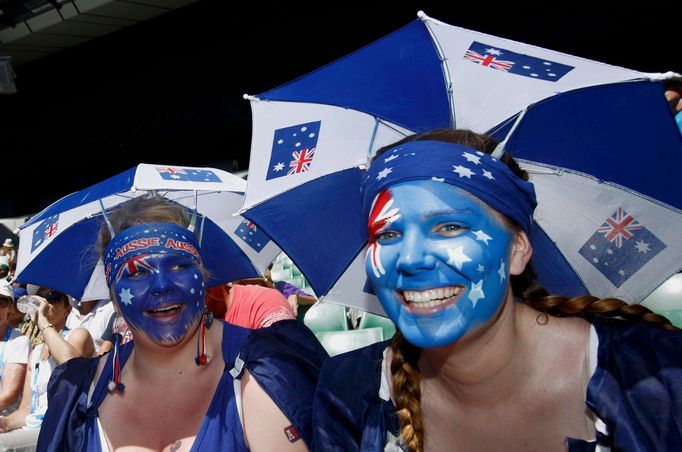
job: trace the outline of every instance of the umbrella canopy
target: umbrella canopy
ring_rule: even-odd
[[[680,138],[666,106],[661,83],[651,81],[661,78],[445,24],[422,15],[418,20],[350,55],[280,87],[251,98],[253,121],[250,173],[242,214],[264,228],[302,271],[319,297],[381,313],[381,308],[365,284],[363,251],[366,241],[366,227],[360,214],[360,182],[364,169],[377,149],[412,133],[437,128],[466,128],[479,132],[489,132],[501,139],[509,136],[504,149],[556,173],[593,175],[576,184],[580,187],[588,179],[596,184],[586,191],[611,200],[603,206],[623,205],[624,212],[636,215],[605,188],[628,187],[622,191],[678,215],[680,206],[667,194],[670,186],[662,183],[660,173],[674,171],[680,158]],[[591,280],[602,272],[592,265],[566,258],[564,246],[581,245],[619,209],[594,214],[598,223],[586,239],[573,234],[560,240],[543,227],[537,227],[536,259],[543,281],[551,291],[572,294],[619,295],[606,289],[619,289],[629,301],[638,301],[680,266],[676,263],[652,280],[607,278],[611,284],[593,284]],[[657,257],[681,255],[674,247],[673,235],[664,239],[647,224],[646,228],[666,244],[666,251],[657,252]],[[567,126],[560,132],[548,127],[521,127],[532,118],[552,122],[547,126]],[[571,147],[583,145],[571,136],[581,134],[590,145],[582,154]],[[545,135],[543,145],[525,146],[536,141],[538,133]],[[655,156],[657,162],[644,165],[635,162]],[[558,133],[564,141],[562,146],[553,146]],[[595,174],[589,170],[598,160],[601,166]],[[567,195],[580,204],[581,194]],[[649,177],[647,184],[628,182]],[[550,215],[539,208],[537,218]],[[600,89],[618,85],[614,92]],[[534,182],[541,177],[533,170]],[[631,160],[622,166],[625,155]],[[637,285],[637,294],[628,290]],[[664,138],[652,139],[659,132]],[[596,91],[580,90],[592,86]],[[543,108],[552,109],[551,116]]]
[[[190,214],[197,209],[196,235],[201,238],[203,261],[210,275],[209,286],[247,277],[260,276],[280,250],[259,228],[235,213],[242,204],[246,181],[232,174],[215,168],[199,168],[146,164],[141,164],[111,178],[63,198],[42,211],[21,226],[16,279],[21,282],[38,284],[65,292],[79,300],[109,298],[102,263],[95,248],[98,233],[103,223],[102,209],[109,211],[127,200],[152,193],[185,206]]]

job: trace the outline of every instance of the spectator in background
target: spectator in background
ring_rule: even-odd
[[[19,330],[22,324],[28,320],[26,315],[17,309],[17,300],[22,296],[28,294],[25,288],[20,286],[16,286],[12,288],[14,297],[12,302],[9,307],[7,317],[7,322],[10,327]]]
[[[676,123],[681,133],[682,133],[682,80],[666,80],[664,83],[664,94],[672,113],[675,117]]]
[[[37,442],[43,418],[47,410],[47,386],[53,371],[57,366],[73,358],[83,356],[94,356],[94,345],[88,331],[83,328],[70,329],[66,327],[66,320],[72,308],[68,295],[51,289],[42,287],[34,289],[29,285],[29,293],[36,291],[35,295],[41,300],[37,312],[32,315],[32,321],[41,331],[44,343],[36,345],[31,353],[23,387],[22,399],[18,409],[7,416],[0,416],[0,450],[32,450]]]
[[[8,313],[15,300],[12,288],[8,282],[0,279],[0,399],[0,415],[7,415],[16,411],[25,380],[27,364],[30,351],[30,344],[28,339],[8,324],[7,319]]]
[[[276,288],[286,298],[296,317],[299,321],[303,321],[305,314],[310,307],[317,302],[316,298],[310,294],[285,281],[272,281],[271,271],[273,264],[271,263],[268,267],[265,274],[265,279],[270,286]]]
[[[7,238],[0,249],[0,264],[6,264],[9,270],[16,261],[16,252],[14,248],[14,244],[11,238]]]
[[[107,352],[112,349],[113,343],[111,336],[112,332],[114,312],[114,308],[112,302],[106,298],[102,300],[91,300],[75,302],[66,322],[66,326],[71,329],[80,327],[88,330],[93,340],[97,354],[102,354]]]
[[[266,281],[260,278],[250,278],[218,286],[208,289],[206,301],[207,307],[217,318],[221,318],[232,324],[252,329],[267,327],[278,321],[283,320],[296,319],[295,313],[285,298],[275,289],[269,287]]]

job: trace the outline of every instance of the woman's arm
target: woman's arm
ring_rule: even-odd
[[[75,328],[69,335],[66,341],[54,327],[49,327],[42,330],[43,334],[43,338],[58,366],[59,365],[73,358],[80,357],[92,357],[94,353],[94,343],[88,331],[83,328]]]
[[[241,381],[242,389],[242,398],[244,429],[247,444],[251,451],[308,451],[308,448],[297,430],[248,371],[244,371]]]
[[[0,410],[3,410],[11,406],[17,399],[22,390],[26,375],[26,370],[27,364],[14,362],[6,364],[3,370],[1,387],[0,392]]]
[[[26,370],[23,388],[22,399],[18,409],[9,415],[4,417],[0,416],[0,433],[6,432],[20,428],[24,426],[26,422],[26,416],[29,414],[32,395],[31,385],[33,370],[30,365],[31,361],[31,355],[29,355],[28,365]]]

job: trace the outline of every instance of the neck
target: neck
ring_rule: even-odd
[[[195,372],[217,365],[213,362],[222,362],[222,352],[221,348],[222,334],[222,323],[214,321],[210,329],[206,329],[206,353],[210,359],[208,365],[198,366],[195,361],[197,354],[197,342],[199,338],[201,327],[199,322],[193,333],[189,334],[178,344],[168,347],[161,346],[146,339],[136,336],[135,347],[130,359],[130,364],[125,366],[126,369],[131,369],[136,379],[143,381],[163,381],[169,377],[169,370],[190,376]]]
[[[519,393],[519,388],[526,384],[533,368],[531,364],[534,353],[533,343],[526,339],[528,330],[527,326],[529,315],[535,320],[535,315],[531,309],[515,301],[509,293],[501,310],[491,324],[470,334],[450,345],[436,349],[423,349],[419,364],[424,378],[423,383],[439,393],[446,392],[463,404],[479,406],[498,404],[507,394],[511,397]]]

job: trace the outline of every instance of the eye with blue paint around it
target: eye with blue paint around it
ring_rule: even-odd
[[[460,223],[450,222],[437,224],[432,230],[437,234],[447,238],[456,237],[467,231],[469,227]]]
[[[381,243],[385,243],[397,240],[402,236],[399,232],[392,230],[388,230],[386,231],[382,231],[374,235],[374,240]]]

